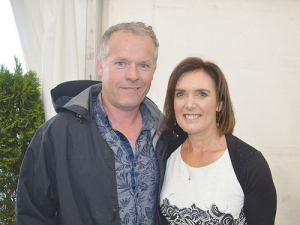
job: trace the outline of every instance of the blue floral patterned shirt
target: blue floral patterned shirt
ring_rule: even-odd
[[[93,99],[94,116],[100,133],[114,152],[118,199],[121,224],[140,225],[138,224],[149,225],[156,224],[157,217],[156,214],[156,208],[158,191],[159,175],[159,170],[158,163],[151,139],[150,130],[154,124],[154,120],[148,108],[142,103],[140,107],[140,111],[142,116],[143,125],[141,129],[135,145],[135,154],[133,154],[130,144],[126,137],[120,132],[112,128],[109,118],[102,105],[102,93],[100,92],[98,96]]]

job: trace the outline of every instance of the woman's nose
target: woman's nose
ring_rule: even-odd
[[[195,100],[193,96],[189,96],[187,99],[186,106],[187,109],[193,109],[197,107],[196,102],[195,104]]]

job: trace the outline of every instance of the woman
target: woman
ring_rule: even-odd
[[[179,63],[170,76],[164,107],[165,119],[165,127],[157,146],[159,153],[159,161],[161,169],[160,216],[159,224],[197,224],[214,225],[221,224],[274,225],[276,211],[276,192],[269,167],[265,159],[261,153],[249,145],[232,135],[235,124],[235,119],[226,79],[218,66],[210,62],[206,62],[199,58],[188,58]]]

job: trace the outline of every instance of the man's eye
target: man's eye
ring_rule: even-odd
[[[139,66],[143,69],[148,69],[150,67],[146,64],[142,64]]]
[[[123,62],[118,62],[116,63],[118,67],[124,67],[125,65],[125,63]]]

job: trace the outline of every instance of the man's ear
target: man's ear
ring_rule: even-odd
[[[155,67],[154,65],[152,75],[152,81],[157,67],[155,63]]]
[[[155,72],[157,67],[157,63],[155,63],[155,65],[153,69],[153,75]]]
[[[97,59],[97,65],[98,73],[99,77],[103,77],[103,62]]]
[[[224,102],[220,101],[217,106],[216,109],[217,112],[220,112],[222,110],[223,106],[223,103]]]

